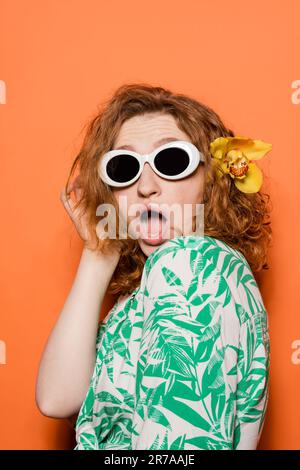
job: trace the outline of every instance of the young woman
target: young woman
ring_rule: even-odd
[[[59,418],[76,416],[76,449],[256,449],[261,434],[268,400],[270,355],[267,312],[253,273],[269,268],[266,259],[271,237],[268,202],[269,197],[261,192],[262,172],[255,162],[271,150],[271,145],[262,141],[234,135],[212,109],[187,96],[145,84],[122,85],[90,123],[80,152],[73,164],[66,186],[61,195],[62,202],[84,243],[80,264],[72,288],[43,353],[37,382],[36,399],[42,414]],[[99,227],[99,207],[108,203],[116,212],[116,236],[106,237]],[[113,307],[99,325],[99,313],[106,291],[116,296]],[[137,218],[130,207],[142,207],[138,224],[132,225],[127,237],[121,237],[120,220],[126,221],[126,229]],[[195,231],[199,204],[203,208],[203,232]],[[169,209],[175,204],[182,216],[180,220]],[[70,183],[76,168],[80,170],[78,176]],[[193,211],[183,211],[187,204]],[[151,217],[144,217],[150,209]]]

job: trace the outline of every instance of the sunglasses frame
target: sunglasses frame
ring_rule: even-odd
[[[140,176],[143,170],[144,165],[147,161],[155,173],[164,179],[173,180],[181,179],[191,174],[197,167],[201,161],[204,162],[204,156],[202,152],[200,152],[196,146],[190,142],[184,140],[180,141],[176,140],[160,146],[150,153],[142,155],[136,152],[123,149],[113,150],[106,152],[100,160],[98,166],[98,173],[102,181],[113,187],[124,187],[133,184]],[[155,167],[154,160],[157,154],[163,150],[171,148],[179,148],[185,150],[189,157],[189,165],[183,172],[178,175],[167,176],[158,171]],[[136,176],[127,182],[117,182],[111,179],[106,170],[108,161],[118,155],[124,154],[125,153],[134,157],[139,161],[140,168]]]

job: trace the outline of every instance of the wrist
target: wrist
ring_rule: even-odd
[[[88,245],[84,244],[82,252],[82,257],[88,261],[95,264],[99,265],[99,264],[115,268],[118,263],[120,258],[120,254],[115,251],[110,252],[112,253],[105,254],[88,246]]]

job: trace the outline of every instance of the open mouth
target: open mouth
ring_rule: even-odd
[[[151,208],[152,209],[147,209],[143,211],[140,218],[140,222],[141,236],[143,240],[150,242],[155,242],[160,243],[163,239],[163,233],[166,226],[167,219],[165,215],[161,211]]]
[[[141,222],[144,222],[150,220],[159,218],[160,220],[165,221],[167,220],[164,214],[160,211],[158,211],[154,209],[150,209],[143,211],[140,218]]]

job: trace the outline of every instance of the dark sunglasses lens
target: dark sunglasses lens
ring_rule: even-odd
[[[124,183],[129,181],[133,179],[137,174],[139,170],[139,164],[138,160],[134,157],[130,155],[126,154],[119,154],[108,161],[106,170],[109,177],[113,180],[119,183]]]
[[[168,148],[159,152],[154,159],[154,163],[157,169],[163,174],[167,176],[173,176],[178,175],[185,171],[189,164],[190,159],[188,154],[185,150],[178,148]]]

